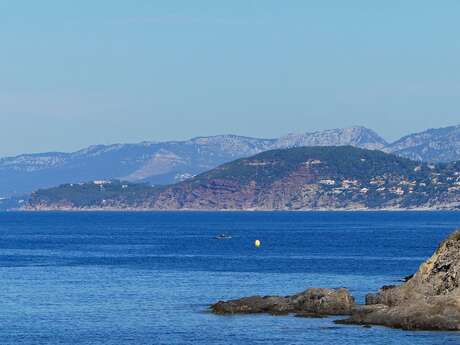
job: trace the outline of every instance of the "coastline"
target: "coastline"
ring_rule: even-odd
[[[47,207],[36,209],[38,208],[23,208],[7,210],[5,212],[257,212],[261,213],[268,212],[284,212],[288,213],[293,212],[348,212],[352,213],[355,212],[438,212],[442,211],[451,212],[456,212],[460,211],[460,206],[453,207],[455,206],[441,207],[427,207],[405,208],[390,207],[384,208],[320,208],[298,209],[264,209],[260,208],[242,209],[195,209],[187,208],[169,209],[147,208],[74,208]]]

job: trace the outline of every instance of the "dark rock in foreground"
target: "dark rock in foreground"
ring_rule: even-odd
[[[353,324],[373,324],[405,329],[442,330],[460,330],[460,230],[458,230],[441,243],[432,257],[422,264],[416,274],[403,285],[383,288],[376,294],[370,294],[366,296],[366,306],[355,306],[349,319],[338,321],[338,323]]]
[[[355,303],[354,299],[347,289],[342,288],[338,289],[312,288],[301,293],[290,296],[283,297],[277,296],[254,296],[228,301],[221,301],[211,306],[212,311],[217,314],[239,314],[262,313],[267,313],[275,315],[281,315],[291,313],[295,313],[303,317],[315,317],[329,315],[350,315]]]

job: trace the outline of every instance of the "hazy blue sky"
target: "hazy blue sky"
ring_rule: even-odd
[[[322,0],[258,0],[208,0],[77,0],[0,0],[0,155],[49,150],[73,150],[95,143],[131,142],[146,140],[182,139],[195,136],[228,133],[265,137],[275,137],[289,132],[310,131],[360,124],[372,128],[391,141],[408,132],[460,123],[460,27],[458,23],[460,4],[458,0],[429,1],[417,0],[386,1]]]

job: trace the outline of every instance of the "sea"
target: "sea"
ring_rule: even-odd
[[[209,305],[217,301],[251,295],[286,295],[302,291],[309,287],[347,287],[361,303],[366,293],[375,291],[383,285],[398,284],[432,254],[439,242],[460,225],[460,212],[151,212],[77,212],[47,213],[7,212],[0,214],[0,344],[78,344],[91,345],[152,344],[237,345],[244,344],[381,345],[388,344],[407,345],[460,344],[460,332],[405,331],[380,327],[367,327],[333,324],[338,317],[312,319],[289,316],[251,315],[219,316],[209,312]],[[216,236],[223,233],[233,238],[217,241]],[[254,244],[256,239],[262,243],[258,249]]]

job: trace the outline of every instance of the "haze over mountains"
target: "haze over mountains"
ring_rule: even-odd
[[[305,146],[338,146],[349,145],[360,148],[380,150],[416,160],[435,162],[460,160],[460,126],[448,127],[409,135],[393,143],[388,143],[375,132],[364,127],[355,126],[350,128],[329,130],[310,133],[292,134],[277,139],[262,139],[231,135],[223,135],[207,137],[200,137],[184,141],[146,142],[135,144],[96,145],[73,153],[56,152],[36,154],[28,154],[0,159],[0,198],[30,193],[39,188],[44,188],[66,183],[72,183],[103,179],[117,179],[135,182],[147,182],[153,184],[168,184],[181,181],[236,159],[253,155],[267,150]]]

